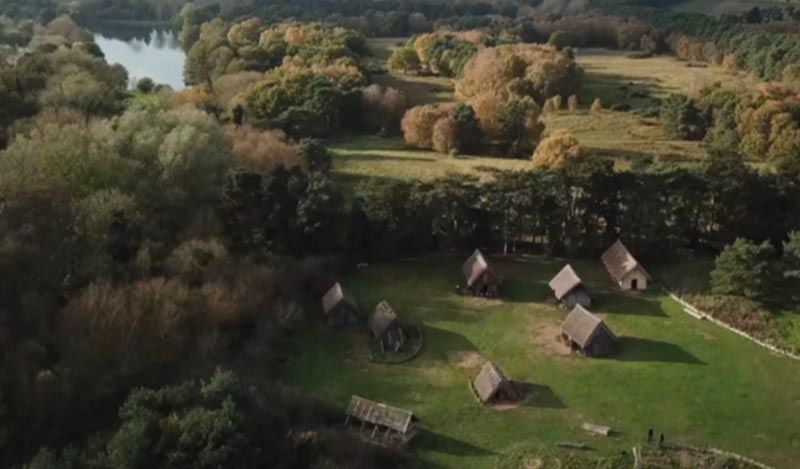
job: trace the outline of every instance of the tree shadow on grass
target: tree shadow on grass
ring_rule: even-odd
[[[506,281],[501,291],[501,298],[505,301],[515,303],[545,303],[555,305],[555,298],[546,281],[542,281],[518,278],[514,278]]]
[[[456,352],[477,352],[477,346],[463,335],[444,329],[423,325],[422,330],[425,342],[424,349],[433,357],[447,361],[452,358],[447,355]]]
[[[622,314],[642,316],[665,317],[666,315],[659,300],[647,293],[623,292],[617,289],[616,291],[603,289],[601,290],[593,290],[593,308],[605,313],[614,314]]]
[[[556,409],[564,409],[568,407],[565,404],[554,392],[549,386],[542,384],[538,384],[514,381],[514,385],[518,393],[528,400],[524,405],[528,407]]]
[[[496,454],[494,451],[479,447],[467,442],[445,435],[425,429],[418,437],[414,444],[417,448],[429,451],[445,453],[450,455],[467,456],[488,456]]]
[[[377,161],[379,160],[405,162],[433,162],[437,161],[436,158],[430,157],[406,156],[391,156],[374,153],[368,153],[364,154],[355,154],[339,157],[343,161]]]
[[[680,363],[698,365],[706,365],[706,363],[683,349],[683,348],[675,344],[649,339],[630,337],[623,337],[619,339],[619,349],[616,354],[607,358],[618,361],[647,362]]]

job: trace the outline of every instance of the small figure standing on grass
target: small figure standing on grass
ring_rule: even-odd
[[[650,443],[652,442],[653,438],[653,430],[651,427],[648,432],[648,437],[647,442]]]
[[[593,101],[593,102],[590,109],[594,113],[598,113],[602,112],[603,108],[602,103],[599,97]]]
[[[665,438],[663,433],[661,433],[660,436],[659,443],[659,447],[661,447],[663,445],[664,441]]]

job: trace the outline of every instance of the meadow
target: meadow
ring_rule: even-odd
[[[658,105],[658,101],[674,93],[692,94],[709,85],[720,83],[727,88],[740,92],[757,85],[755,81],[745,73],[732,73],[719,66],[696,66],[669,56],[659,56],[641,59],[631,58],[628,52],[599,49],[578,50],[576,58],[586,72],[585,83],[579,98],[580,108],[574,113],[565,110],[543,114],[542,119],[546,126],[546,134],[565,129],[595,155],[614,159],[617,169],[627,169],[638,161],[695,164],[704,154],[702,143],[668,138],[657,118],[644,116],[648,109]],[[475,175],[486,178],[486,167],[513,170],[524,170],[532,167],[529,161],[492,158],[485,155],[464,155],[457,157],[406,146],[400,138],[383,138],[372,136],[357,136],[329,142],[335,157],[333,170],[341,175],[379,177],[402,179],[430,179],[450,173]],[[449,78],[382,73],[373,75],[374,82],[402,90],[408,97],[410,105],[454,103],[454,81]],[[404,38],[373,38],[368,41],[373,55],[368,62],[373,70],[382,67],[393,49],[407,43]],[[591,113],[588,108],[595,98],[600,98],[605,109],[602,113]],[[630,111],[609,110],[612,105],[630,106]]]
[[[546,283],[566,261],[538,258],[498,258],[492,260],[505,281],[501,300],[478,299],[457,294],[454,287],[460,283],[460,259],[448,255],[370,265],[343,279],[366,315],[380,300],[388,300],[404,322],[421,325],[425,343],[422,354],[408,364],[379,366],[367,360],[369,337],[365,326],[342,330],[326,329],[320,320],[298,336],[296,356],[287,367],[286,382],[345,408],[352,393],[410,409],[419,417],[425,430],[410,448],[423,467],[471,469],[493,468],[499,456],[524,450],[534,460],[537,452],[552,453],[558,441],[585,442],[593,449],[590,454],[615,454],[643,442],[650,427],[668,439],[729,449],[780,467],[792,467],[800,455],[800,364],[777,356],[733,334],[684,314],[680,307],[654,287],[650,292],[626,293],[618,291],[597,260],[572,261],[573,266],[594,291],[597,312],[621,339],[620,351],[605,359],[586,359],[567,352],[556,340],[565,312],[556,306]],[[528,397],[518,408],[501,410],[483,407],[471,394],[469,382],[485,359],[491,359],[517,383]],[[579,428],[584,421],[613,427],[615,433],[607,438],[590,436]],[[680,278],[689,268],[685,264],[652,267],[655,277]]]

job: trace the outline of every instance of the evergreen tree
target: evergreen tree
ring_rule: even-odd
[[[758,244],[739,237],[734,243],[725,247],[715,261],[715,268],[711,273],[712,290],[715,294],[741,296],[751,299],[756,299],[764,297],[770,287],[771,268],[768,257],[772,252],[772,247],[766,242]]]

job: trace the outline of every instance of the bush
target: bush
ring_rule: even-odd
[[[575,47],[577,44],[577,40],[576,36],[569,32],[563,31],[554,31],[550,36],[548,40],[548,44],[554,47],[559,50],[569,47]]]
[[[582,88],[584,71],[572,58],[550,46],[517,44],[483,48],[465,65],[462,78],[457,82],[456,93],[461,100],[469,101],[483,94],[490,93],[499,93],[506,97],[511,94],[530,97],[542,104],[546,98],[558,95],[569,95],[577,92]]]
[[[559,131],[544,139],[537,147],[533,155],[533,164],[538,167],[557,168],[571,167],[585,160],[588,156],[588,151],[573,137],[565,131]]]
[[[432,139],[433,149],[441,153],[449,154],[454,150],[456,151],[460,149],[458,123],[449,116],[438,120],[434,125]]]
[[[425,105],[412,108],[408,110],[402,120],[401,125],[405,142],[409,145],[421,148],[433,148],[433,132],[436,122],[448,116],[451,110],[447,107],[432,105]]]

